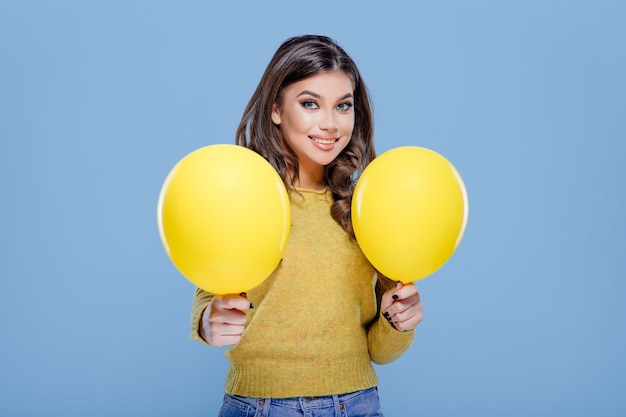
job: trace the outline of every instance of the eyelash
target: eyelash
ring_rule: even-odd
[[[311,100],[305,100],[300,104],[306,109],[314,109],[319,108],[319,107],[315,101]],[[312,105],[316,106],[314,107],[310,106]]]
[[[318,104],[313,100],[305,100],[301,102],[301,104],[305,109],[315,109],[319,108]],[[346,103],[341,103],[336,107],[341,111],[346,111],[350,110],[353,106],[353,103],[349,102],[344,102]],[[310,106],[312,105],[316,106],[314,107]]]
[[[338,107],[344,106],[342,107],[345,107],[341,110],[346,111],[347,111],[351,109],[353,107],[353,103],[349,102],[345,102],[338,105]]]

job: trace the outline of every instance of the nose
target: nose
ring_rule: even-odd
[[[334,132],[338,130],[338,125],[337,116],[333,109],[328,109],[320,113],[319,128],[324,131]]]

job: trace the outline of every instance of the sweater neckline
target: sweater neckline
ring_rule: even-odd
[[[330,190],[327,186],[322,189],[318,190],[296,187],[293,188],[298,192],[303,193],[317,194],[320,195],[324,195]]]

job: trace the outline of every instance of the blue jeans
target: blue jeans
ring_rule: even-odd
[[[218,417],[355,417],[383,417],[380,407],[377,387],[367,389],[347,394],[319,397],[271,398],[260,398],[242,397],[228,394],[224,395],[224,402]]]

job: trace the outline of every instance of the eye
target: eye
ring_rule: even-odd
[[[319,108],[318,104],[314,101],[312,100],[305,100],[301,102],[301,105],[306,109],[315,109]]]
[[[349,110],[353,107],[353,103],[349,102],[344,102],[346,103],[342,103],[337,106],[337,110],[344,112],[348,111]]]

